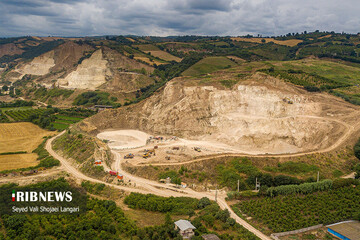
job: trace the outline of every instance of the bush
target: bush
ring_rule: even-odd
[[[272,187],[267,190],[267,195],[273,197],[279,195],[288,195],[297,193],[306,194],[307,194],[318,191],[325,191],[331,189],[333,182],[332,180],[323,180],[323,181],[311,183],[306,183],[298,185],[285,185],[276,187]]]
[[[360,137],[358,141],[355,145],[354,148],[354,153],[356,157],[360,160]]]

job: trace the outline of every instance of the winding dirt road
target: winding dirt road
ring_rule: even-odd
[[[136,187],[130,187],[120,186],[115,184],[107,183],[97,179],[87,176],[82,173],[77,169],[70,164],[65,158],[57,154],[52,148],[52,143],[54,139],[62,135],[65,131],[58,135],[53,137],[47,141],[45,148],[53,157],[61,162],[63,169],[78,179],[85,180],[98,183],[102,183],[108,186],[121,190],[131,192],[135,192],[145,194],[149,194],[149,193],[166,197],[174,196],[175,197],[190,197],[199,199],[203,197],[207,197],[214,200],[214,194],[206,192],[198,192],[188,189],[179,190],[167,185],[158,183],[154,181],[149,180],[134,176],[128,173],[121,169],[121,155],[113,151],[116,161],[113,167],[117,167],[121,170],[123,175],[134,183],[136,183]],[[238,223],[253,233],[258,237],[263,240],[271,240],[271,238],[267,236],[236,215],[227,203],[223,194],[218,194],[217,202],[222,209],[226,209],[230,212],[230,216],[235,219],[237,223]]]

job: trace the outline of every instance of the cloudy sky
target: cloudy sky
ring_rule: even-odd
[[[0,0],[0,37],[31,35],[44,36],[79,36],[102,35],[124,35],[128,34],[165,36],[172,35],[229,35],[233,36],[250,34],[267,36],[285,34],[289,32],[296,32],[320,30],[354,33],[360,32],[360,7],[359,0],[219,0]]]

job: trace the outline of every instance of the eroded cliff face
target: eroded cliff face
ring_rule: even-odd
[[[102,51],[103,50],[99,49],[92,54],[90,58],[83,60],[81,64],[77,66],[76,70],[67,75],[64,79],[59,79],[59,85],[62,87],[74,89],[87,89],[94,90],[98,87],[106,82],[106,75],[110,73],[107,68],[107,61],[103,57]]]
[[[217,143],[224,143],[240,151],[250,153],[289,153],[306,151],[324,148],[334,143],[337,139],[346,129],[346,125],[335,118],[327,117],[323,105],[327,103],[327,96],[314,98],[304,91],[291,86],[276,79],[257,74],[249,80],[241,83],[231,89],[226,89],[213,86],[188,86],[184,80],[174,80],[168,83],[163,91],[151,97],[140,104],[126,108],[103,112],[78,125],[84,130],[96,132],[106,128],[125,129],[137,129],[154,134],[167,134],[195,140],[200,140]]]

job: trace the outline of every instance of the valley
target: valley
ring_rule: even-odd
[[[132,233],[118,227],[107,234],[138,239],[159,227],[170,226],[172,220],[187,219],[197,227],[195,240],[205,233],[214,233],[222,239],[271,239],[270,235],[320,224],[324,225],[350,219],[359,220],[356,197],[359,193],[360,111],[360,58],[351,51],[357,51],[360,36],[323,32],[315,32],[283,37],[202,37],[198,36],[166,37],[109,36],[78,38],[49,38],[27,37],[0,42],[0,183],[24,186],[55,181],[74,186],[93,198],[102,199],[125,213],[123,220],[127,227],[135,229]],[[328,205],[339,214],[335,217],[326,211],[324,205],[319,204],[319,210],[308,208],[303,214],[295,211],[315,198],[324,203],[332,199],[336,202]],[[319,231],[319,239],[331,239],[329,234]],[[7,230],[7,226],[0,225],[0,239]],[[170,239],[176,239],[177,235],[165,229]],[[133,225],[125,219],[136,219]],[[208,207],[199,207],[203,200]],[[142,224],[149,225],[145,231]],[[91,202],[99,207],[100,202]],[[166,211],[160,205],[168,207]]]

